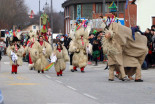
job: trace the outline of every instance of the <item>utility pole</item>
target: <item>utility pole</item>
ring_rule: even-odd
[[[105,0],[103,0],[103,16],[105,16]]]
[[[52,0],[51,1],[51,44],[53,49],[53,6],[52,3],[53,5]]]
[[[40,7],[40,0],[39,1],[39,36],[41,32],[41,25],[40,14],[41,16]]]
[[[119,19],[119,0],[117,0],[117,16]]]
[[[40,0],[39,1],[39,16],[40,14]]]

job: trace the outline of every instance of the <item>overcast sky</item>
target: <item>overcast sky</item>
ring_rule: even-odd
[[[39,0],[25,0],[25,4],[29,7],[29,13],[32,9],[33,10],[35,14],[39,11]],[[58,12],[60,11],[64,11],[64,9],[62,7],[62,3],[65,3],[63,2],[67,0],[53,0],[53,9]],[[50,7],[51,1],[52,0],[44,0],[40,0],[41,4],[40,2],[41,7],[41,11],[42,11],[44,6],[45,6],[46,1],[47,1],[47,2],[49,5]]]

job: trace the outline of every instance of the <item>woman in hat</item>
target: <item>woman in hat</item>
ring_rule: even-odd
[[[17,37],[14,37],[12,42],[11,47],[10,45],[7,49],[7,53],[10,58],[10,65],[12,65],[12,69],[11,73],[13,74],[13,73],[17,74],[17,70],[18,66],[21,66],[23,62],[22,58],[24,53],[24,48],[23,47],[19,45],[19,41]]]

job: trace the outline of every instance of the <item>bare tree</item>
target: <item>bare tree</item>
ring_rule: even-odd
[[[13,26],[14,25],[20,26],[21,27],[25,25],[26,25],[26,24],[28,20],[28,9],[26,5],[24,4],[24,0],[0,0],[0,29],[4,28],[9,29],[11,29]]]

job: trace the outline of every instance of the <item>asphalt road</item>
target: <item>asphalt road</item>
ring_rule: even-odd
[[[144,82],[140,83],[136,83],[133,81],[127,81],[123,82],[117,79],[113,82],[108,82],[108,70],[104,70],[105,64],[101,63],[97,66],[88,65],[86,68],[85,73],[81,73],[80,70],[77,72],[70,72],[69,68],[69,63],[67,63],[67,67],[62,77],[57,77],[55,72],[54,67],[48,71],[43,74],[38,74],[37,71],[30,71],[28,68],[28,64],[26,63],[18,69],[18,75],[11,74],[11,67],[9,64],[9,59],[5,55],[0,63],[0,89],[4,97],[4,104],[155,104],[155,69],[143,70],[142,75]]]

